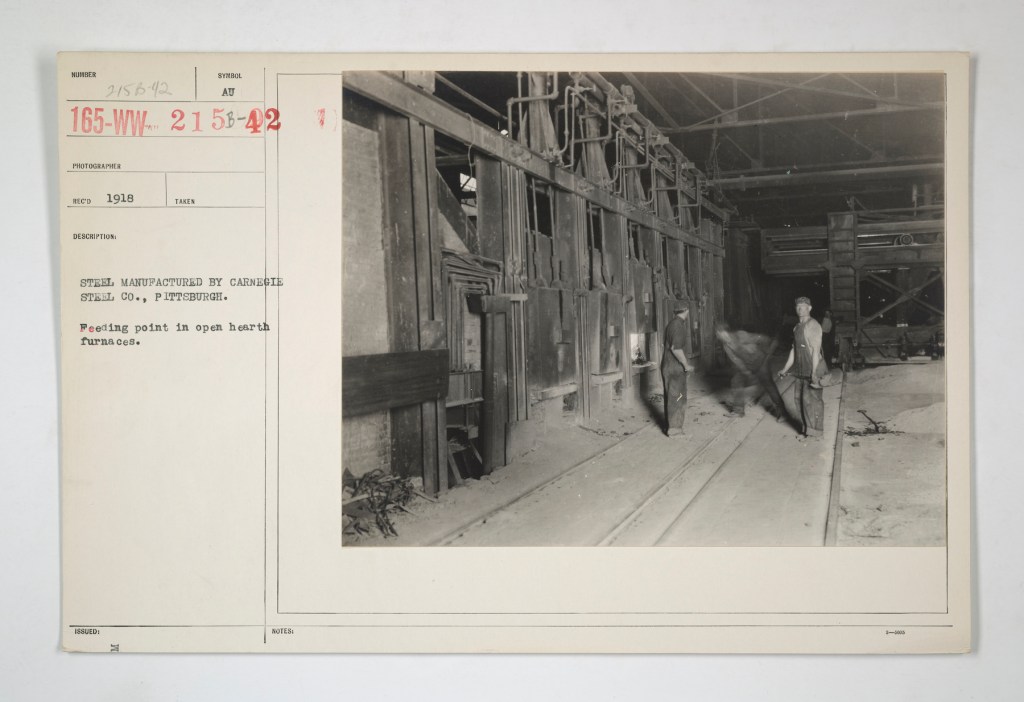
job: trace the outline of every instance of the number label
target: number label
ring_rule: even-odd
[[[266,131],[276,131],[280,129],[280,114],[278,110],[274,108],[269,108],[264,111],[257,109],[250,110],[245,126],[251,133],[256,134],[260,133],[261,128],[265,124]]]

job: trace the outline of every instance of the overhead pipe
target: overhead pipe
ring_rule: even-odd
[[[615,189],[614,191],[616,195],[624,196],[624,181],[620,180],[622,173],[621,165],[622,159],[622,142],[624,139],[622,127],[617,127],[617,131],[614,142],[615,148],[614,158],[615,162],[611,173],[612,183]]]
[[[645,136],[642,143],[637,143],[627,137],[626,140],[630,142],[638,152],[642,151],[644,156],[644,160],[642,163],[632,164],[627,164],[622,166],[623,169],[644,168],[651,164],[651,155],[647,148],[647,144],[646,127],[645,129]]]
[[[646,209],[653,211],[657,193],[655,189],[656,181],[655,161],[650,159],[650,180],[651,184],[650,191],[650,198],[648,199],[642,200],[640,204]]]
[[[617,167],[624,171],[629,170],[648,168],[650,172],[652,187],[650,199],[643,199],[636,203],[634,203],[646,208],[653,204],[656,194],[653,189],[655,176],[654,163],[651,152],[649,149],[650,140],[649,136],[650,132],[650,127],[644,127],[644,131],[645,135],[642,143],[635,143],[627,137],[622,137],[627,141],[639,152],[642,151],[644,159],[642,163],[630,164],[625,164],[617,163]]]
[[[833,182],[839,182],[901,177],[934,176],[941,176],[944,171],[944,164],[940,162],[910,165],[887,166],[807,172],[758,176],[721,178],[710,181],[711,185],[725,189],[735,188],[742,189],[761,187],[791,186]]]
[[[585,73],[585,79],[589,81],[596,87],[607,94],[617,95],[624,103],[626,99],[621,96],[620,91],[599,73]],[[636,112],[631,115],[631,118],[643,127],[649,127],[657,134],[662,135],[661,130],[645,116],[641,112]],[[674,157],[686,163],[690,162],[682,152],[674,145],[669,143],[664,146]],[[694,167],[692,170],[697,171]]]
[[[574,168],[573,158],[575,145],[582,142],[575,138],[576,106],[576,101],[586,102],[586,93],[594,89],[574,83],[575,84],[566,86],[562,109],[564,113],[564,121],[563,134],[566,143],[556,152],[560,156],[568,151],[569,155],[569,167]],[[575,98],[570,101],[570,95]]]
[[[612,118],[612,106],[609,96],[605,93],[606,107],[606,112],[602,113],[599,108],[594,107],[586,96],[580,93],[579,97],[586,107],[596,111],[583,115],[576,111],[570,143],[570,167],[575,166],[572,162],[578,145],[593,143],[600,143],[604,146],[615,137],[615,130],[619,127]],[[594,137],[576,136],[576,127],[578,126],[580,131],[585,133],[585,120],[592,117],[605,118],[607,125],[607,132]],[[614,176],[609,173],[610,184],[614,184]],[[589,86],[586,90],[593,90]],[[576,125],[577,120],[580,124]]]
[[[512,106],[517,104],[519,112],[519,125],[521,131],[522,129],[522,105],[527,102],[548,101],[555,99],[559,96],[559,91],[558,72],[553,72],[553,88],[551,93],[547,93],[535,96],[522,96],[522,82],[523,71],[517,72],[517,91],[518,97],[508,99],[506,104],[508,125],[511,137],[512,123]]]
[[[579,76],[578,80],[584,83],[589,88],[598,90],[604,94],[609,105],[608,119],[612,119],[613,106],[616,102],[625,104],[628,102],[621,92],[599,73],[586,73]],[[630,113],[630,118],[645,130],[645,134],[655,134],[659,136],[664,136],[657,126],[638,111]],[[674,159],[685,163],[690,162],[681,151],[669,142],[663,145],[665,149]],[[662,173],[670,178],[674,175],[670,169],[665,168]]]
[[[682,210],[700,206],[702,196],[699,187],[695,189],[697,194],[692,204],[681,204],[682,197],[686,194],[679,186],[683,178],[683,163],[679,161],[675,161],[675,177],[672,185],[664,187],[653,186],[653,192],[675,192],[677,200],[675,207],[676,211],[672,213],[673,219],[682,227]]]
[[[677,184],[682,192],[700,202],[700,207],[723,219],[727,216],[727,211],[709,202],[705,202],[700,192],[700,181],[703,174],[694,166],[690,165],[686,170],[688,175],[692,175],[694,180],[691,186],[688,177],[678,180]],[[620,91],[598,72],[590,72],[581,75],[580,81],[590,85],[605,93],[617,96],[624,102]],[[677,162],[687,164],[691,163],[684,153],[673,144],[669,143],[664,146]],[[657,134],[661,135],[662,131],[640,112],[636,112],[629,117],[642,126],[650,126]],[[672,177],[673,173],[669,172],[667,176]]]
[[[502,119],[502,114],[482,101],[443,76],[442,74],[436,72],[435,76],[437,80],[488,113],[499,119]]]
[[[608,133],[593,137],[585,137],[575,140],[573,144],[579,144],[597,142],[603,142],[607,143],[613,136],[614,122],[611,116],[611,98],[606,95],[607,105],[607,110],[604,114],[598,110],[593,114],[587,114],[586,117],[597,116],[606,118],[608,125]]]
[[[627,143],[637,151],[641,149],[641,145],[629,135],[628,130],[621,125],[616,124],[615,147],[615,164],[612,171],[612,175],[613,183],[619,181],[616,191],[620,196],[625,196],[624,185],[624,180],[620,181],[622,177],[624,170],[648,166],[649,159],[645,151],[645,163],[639,164],[623,165],[623,144]]]

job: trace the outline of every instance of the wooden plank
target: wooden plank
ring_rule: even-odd
[[[575,322],[575,378],[578,388],[575,415],[577,421],[582,421],[590,417],[591,409],[591,395],[589,383],[590,365],[588,339],[588,319],[587,294],[583,289],[589,275],[589,264],[586,243],[586,202],[581,198],[574,198],[573,202],[575,211],[574,232],[574,243],[576,247],[576,282],[573,295],[573,314]]]
[[[415,262],[412,238],[412,191],[410,179],[410,153],[408,120],[401,116],[382,112],[379,116],[381,151],[385,264],[388,283],[387,300],[390,346],[392,352],[413,352],[419,349],[418,310],[414,286],[399,284],[403,280],[415,280]],[[421,474],[421,407],[416,404],[392,408],[391,413],[391,468],[393,473],[408,477]],[[355,374],[349,373],[343,376],[351,381]]]
[[[436,157],[434,132],[433,128],[425,127],[423,131],[426,184],[428,223],[427,239],[429,244],[430,278],[430,306],[431,312],[429,318],[441,327],[438,337],[439,344],[435,347],[425,345],[421,335],[421,348],[443,348],[446,344],[446,315],[444,309],[445,302],[441,272],[442,250],[442,237],[437,219],[439,215],[438,195],[439,187],[447,190],[447,186],[441,183],[435,162]]]
[[[944,232],[944,220],[925,220],[869,223],[858,222],[856,229],[857,233],[925,233]]]
[[[577,383],[569,383],[567,384],[543,389],[534,393],[534,399],[539,400],[546,400],[560,397],[577,392],[578,388]]]
[[[489,473],[506,463],[506,454],[505,449],[506,439],[508,380],[506,328],[506,314],[489,313],[484,315],[484,345],[483,356],[484,366],[483,373],[484,389],[483,422],[484,472]]]
[[[460,485],[464,484],[464,480],[461,474],[450,448],[446,445],[447,463],[450,473],[455,484]]]
[[[587,323],[590,367],[586,370],[590,373],[602,373],[602,346],[604,321],[606,308],[605,293],[598,291],[589,291],[588,296],[588,318]]]
[[[390,417],[391,429],[391,443],[390,447],[391,459],[391,469],[393,473],[406,477],[422,476],[421,455],[420,451],[421,441],[421,405],[416,405],[392,408]]]
[[[446,408],[459,407],[467,405],[480,403],[484,401],[482,396],[480,397],[472,397],[455,400],[450,400],[445,403]]]
[[[556,226],[555,236],[558,248],[558,260],[560,267],[558,279],[562,285],[570,289],[578,287],[579,283],[578,271],[577,228],[576,218],[577,214],[576,197],[570,193],[556,189],[554,198],[555,204]]]
[[[605,281],[610,291],[623,292],[623,272],[625,248],[625,238],[626,220],[616,212],[604,209],[601,213],[602,220],[603,246],[603,257],[610,279]]]
[[[612,384],[623,379],[623,371],[613,371],[615,372],[601,373],[591,373],[591,385],[595,387],[605,385]]]
[[[610,292],[607,294],[605,328],[607,332],[607,341],[608,370],[621,369],[624,363],[628,366],[628,336],[625,330],[625,323],[624,296],[619,293]]]
[[[422,420],[423,424],[423,449],[424,463],[423,476],[424,490],[431,494],[435,494],[448,489],[448,475],[445,465],[445,458],[447,443],[447,434],[446,411],[443,400],[436,400],[423,404]]]
[[[415,298],[418,313],[417,344],[421,350],[441,340],[436,338],[433,309],[433,282],[436,276],[431,259],[431,223],[434,213],[430,206],[430,177],[435,171],[432,162],[428,165],[425,129],[418,121],[408,119],[410,183],[412,194],[412,243],[415,274],[414,279]],[[424,490],[429,494],[437,494],[440,487],[439,473],[443,472],[438,461],[438,427],[435,400],[421,405],[419,434],[421,438],[419,446],[421,468]]]
[[[910,246],[883,250],[879,249],[873,250],[860,250],[856,266],[885,266],[895,264],[915,264],[928,265],[944,263],[944,247],[941,243],[936,245]]]
[[[409,134],[412,201],[413,246],[415,263],[415,288],[420,322],[436,319],[433,313],[433,279],[439,276],[439,266],[436,277],[431,259],[431,220],[433,213],[430,207],[429,187],[432,168],[427,169],[426,141],[423,126],[409,119]],[[422,338],[418,331],[418,341],[422,342]]]
[[[723,257],[713,256],[711,261],[713,274],[713,294],[714,306],[713,322],[716,323],[726,321],[725,307],[725,284],[724,262]],[[716,338],[712,337],[712,349],[718,349],[718,353],[725,354],[714,342]],[[713,333],[714,325],[708,332]]]
[[[821,226],[805,226],[801,227],[766,228],[762,230],[762,236],[768,238],[787,239],[818,238],[824,238],[828,236],[828,231],[827,227]]]
[[[589,374],[592,362],[591,358],[590,333],[590,303],[587,295],[576,296],[578,322],[577,327],[577,346],[579,357],[577,364],[577,383],[580,389],[577,417],[582,420],[590,418],[592,411],[592,392],[589,380]]]
[[[507,411],[504,420],[511,423],[528,419],[528,358],[525,310],[522,305],[507,306],[505,336],[507,351],[505,362]],[[521,295],[519,275],[514,274],[516,270],[530,270],[528,264],[531,258],[526,231],[529,219],[526,215],[527,200],[527,178],[522,170],[509,166],[507,170],[510,206],[508,211],[509,215],[506,244],[510,252],[506,272],[507,286],[504,292],[504,306],[512,299],[509,295]],[[505,431],[506,443],[510,434]]]
[[[426,179],[426,188],[428,219],[428,229],[426,236],[429,246],[430,274],[430,320],[421,323],[420,334],[420,349],[445,349],[447,345],[447,314],[445,308],[446,301],[443,287],[442,264],[442,236],[437,218],[440,210],[437,201],[439,187],[447,190],[447,186],[441,183],[435,162],[436,154],[434,131],[431,127],[424,127],[424,168]],[[430,465],[425,465],[424,488],[434,481],[438,491],[448,490],[449,484],[446,464],[447,442],[447,410],[443,399],[437,399],[425,409],[424,437],[429,436],[428,429],[433,428],[433,436],[424,442],[425,457],[429,456]],[[426,478],[427,469],[437,477],[430,482]],[[429,72],[432,90],[433,73]]]
[[[765,259],[763,266],[765,272],[776,274],[793,273],[812,273],[819,272],[828,264],[828,256],[826,252],[810,254],[788,254],[784,256],[771,256]]]
[[[403,352],[344,357],[342,361],[343,382],[342,393],[342,404],[343,416],[352,416],[381,410],[420,404],[427,401],[436,401],[446,396],[448,385],[448,350]]]
[[[385,259],[389,284],[388,292],[391,351],[408,351],[418,349],[418,314],[415,291],[411,286],[401,285],[398,281],[415,279],[415,253],[412,240],[406,234],[412,231],[412,192],[410,180],[409,134],[406,118],[382,114],[382,171]]]
[[[534,392],[541,388],[558,385],[558,359],[557,350],[553,339],[560,334],[560,322],[559,307],[560,290],[546,288],[538,288],[531,291],[526,306],[528,353],[527,357],[530,362],[530,375],[528,379],[528,389]]]
[[[479,240],[479,255],[499,261],[504,259],[504,225],[507,215],[505,211],[507,205],[503,198],[502,163],[479,154],[474,159],[474,170],[477,183],[477,216],[476,229]]]
[[[430,92],[434,92],[435,82],[434,71],[426,71],[418,70],[416,71],[406,71],[402,72],[403,77],[407,82],[424,89]]]

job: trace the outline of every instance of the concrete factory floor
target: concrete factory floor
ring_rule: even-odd
[[[946,492],[944,362],[925,362],[900,366],[881,366],[849,374],[846,391],[846,431],[843,445],[837,545],[945,546],[946,528]],[[884,428],[882,433],[872,432],[874,426],[861,411]]]
[[[749,408],[744,418],[727,418],[724,403],[729,378],[694,377],[684,437],[666,438],[662,432],[659,404],[633,406],[620,401],[582,427],[569,414],[546,418],[530,452],[512,464],[440,495],[436,503],[419,497],[391,518],[399,535],[385,538],[377,534],[344,537],[345,546],[572,546],[595,545],[648,546],[822,546],[829,535],[836,545],[929,546],[945,544],[945,458],[943,362],[927,362],[870,368],[848,374],[846,385],[825,388],[825,437],[816,441],[799,441],[794,426],[778,421],[761,406]],[[837,434],[842,442],[839,485],[833,487],[832,476]],[[845,417],[842,432],[838,431],[841,392]],[[793,413],[791,391],[782,394]]]

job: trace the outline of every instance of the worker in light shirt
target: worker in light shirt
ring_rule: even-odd
[[[789,374],[792,367],[796,381],[794,385],[794,403],[797,409],[802,426],[801,440],[818,439],[822,436],[824,412],[821,379],[829,373],[822,352],[822,329],[819,323],[810,316],[812,306],[809,298],[802,296],[795,299],[795,306],[798,322],[794,328],[794,341],[784,368],[779,373],[780,378]]]

